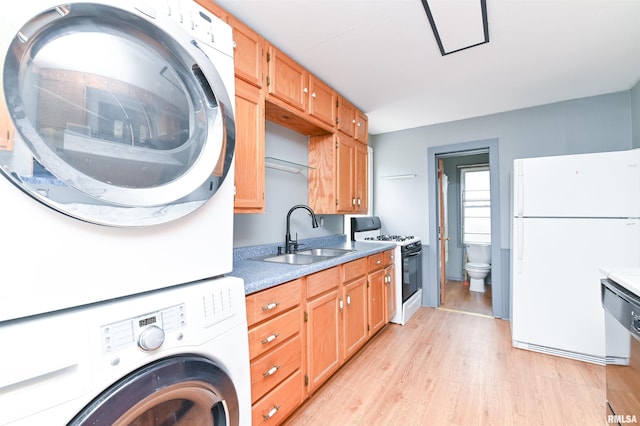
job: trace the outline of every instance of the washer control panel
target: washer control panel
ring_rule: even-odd
[[[172,332],[178,331],[186,326],[185,304],[180,304],[171,307],[107,325],[101,326],[102,348],[103,354],[112,354],[136,346],[144,351],[151,351],[160,348],[164,342],[166,335]]]

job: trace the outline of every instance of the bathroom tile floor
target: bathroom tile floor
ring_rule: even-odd
[[[348,362],[297,411],[286,421],[285,425],[358,425],[438,426],[453,425],[553,425],[580,426],[601,425],[605,423],[604,367],[583,362],[512,348],[509,321],[431,308],[421,308],[404,326],[389,324]]]

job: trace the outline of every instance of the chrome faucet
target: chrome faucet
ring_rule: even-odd
[[[287,214],[286,223],[285,248],[285,253],[288,254],[292,253],[292,245],[296,251],[297,250],[298,244],[297,239],[297,235],[295,240],[291,240],[290,225],[290,217],[293,211],[297,209],[306,209],[310,213],[312,221],[312,227],[317,229],[318,225],[315,213],[309,206],[300,204],[292,207]]]

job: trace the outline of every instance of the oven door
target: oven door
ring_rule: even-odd
[[[407,248],[403,247],[401,248],[402,258],[402,301],[403,303],[422,287],[422,251],[421,246]]]
[[[20,189],[43,204],[69,216],[97,224],[113,226],[143,226],[172,221],[197,209],[214,195],[229,171],[234,150],[235,131],[231,101],[219,73],[195,40],[181,27],[167,16],[156,13],[154,8],[133,5],[140,3],[115,0],[110,5],[91,3],[69,3],[41,12],[23,24],[15,34],[7,35],[8,29],[1,30],[0,54],[2,61],[2,102],[15,129],[14,144],[0,152],[1,173]]]
[[[232,425],[239,425],[237,393],[229,376],[214,363],[198,356],[179,356],[158,361],[131,374],[108,389],[85,408],[68,424],[72,426],[95,425],[123,425],[131,426],[184,424],[193,426]]]

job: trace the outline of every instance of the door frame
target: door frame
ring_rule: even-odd
[[[428,176],[429,230],[429,245],[428,254],[430,267],[427,273],[427,283],[423,292],[423,305],[427,306],[438,307],[440,303],[439,272],[439,245],[437,228],[438,224],[438,158],[469,155],[480,152],[489,152],[489,158],[491,198],[491,254],[492,313],[495,318],[507,318],[509,310],[508,302],[509,302],[507,283],[503,276],[501,252],[500,186],[498,139],[482,140],[428,148]]]

